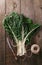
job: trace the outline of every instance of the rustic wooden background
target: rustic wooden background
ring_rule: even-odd
[[[35,37],[34,43],[36,43],[40,45],[41,50],[40,54],[35,56],[34,54],[31,58],[28,58],[24,61],[23,62],[21,58],[17,61],[15,61],[14,57],[9,48],[6,42],[6,36],[7,36],[3,28],[2,24],[3,22],[2,21],[5,16],[6,15],[7,15],[13,11],[24,14],[26,16],[32,19],[34,23],[42,24],[42,0],[0,0],[0,65],[42,65],[42,28],[40,28],[40,30]]]

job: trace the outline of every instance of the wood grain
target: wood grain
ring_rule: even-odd
[[[34,5],[32,6],[34,6],[35,16],[35,22],[40,23],[38,24],[42,24],[42,10],[40,8],[40,3],[41,5],[40,0],[33,0]]]
[[[3,28],[3,23],[2,25],[3,22],[2,21],[5,15],[5,0],[0,0],[0,65],[5,65],[5,32]]]
[[[34,13],[33,6],[33,2],[30,0],[21,0],[21,13],[30,18],[34,20]]]
[[[37,55],[37,60],[36,57],[34,54],[35,57],[32,59],[34,59],[33,63],[34,61],[35,63],[35,59],[37,64],[34,65],[42,65],[42,58],[41,60],[42,56],[42,27],[41,27],[35,36],[35,43],[39,45],[41,50],[40,49],[40,53],[41,54]],[[42,9],[40,8],[42,1],[42,0],[33,0],[34,11],[35,17],[35,23],[37,23],[41,25],[42,25]]]
[[[42,24],[42,8],[41,10],[42,4],[42,0],[0,0],[0,65],[42,65],[42,26],[36,35],[35,36],[34,41],[33,39],[34,42],[32,43],[38,43],[36,44],[40,45],[41,50],[39,54],[38,55],[34,55],[33,53],[32,57],[28,58],[27,56],[26,58],[23,62],[22,57],[18,57],[18,61],[17,59],[16,61],[10,49],[9,48],[9,47],[6,40],[7,36],[7,34],[4,30],[3,28],[2,21],[5,15],[7,15],[14,11],[14,12],[18,12],[20,15],[20,13],[26,16],[27,17],[28,17],[32,19],[34,23]]]

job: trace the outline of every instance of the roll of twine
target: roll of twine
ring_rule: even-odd
[[[40,50],[40,46],[36,44],[33,44],[31,47],[31,52],[34,54],[38,54]]]

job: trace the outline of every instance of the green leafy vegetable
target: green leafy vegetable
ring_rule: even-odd
[[[31,40],[33,33],[34,35],[34,31],[38,29],[40,26],[41,25],[36,24],[35,25],[31,19],[24,16],[25,15],[18,14],[14,12],[13,13],[5,17],[3,25],[5,29],[8,33],[11,38],[15,40],[15,41],[17,44],[19,40],[22,41],[24,42],[22,43],[30,43],[30,38]]]

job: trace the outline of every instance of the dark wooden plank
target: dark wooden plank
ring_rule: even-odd
[[[37,55],[35,57],[35,54],[33,58],[34,62],[33,60],[34,63],[36,59],[36,61],[37,65],[42,65],[42,27],[41,27],[35,36],[35,43],[39,45],[40,47],[40,53]],[[33,0],[34,11],[35,17],[35,23],[41,24],[42,26],[42,10],[40,6],[42,5],[41,2],[42,4],[42,0]]]
[[[14,56],[13,55],[13,54],[10,49],[7,43],[7,39],[6,41],[5,46],[6,51],[5,49],[5,65],[20,65],[20,64],[19,60],[18,62],[16,61]],[[20,13],[20,0],[6,0],[6,15],[7,15],[14,11]],[[7,37],[7,32],[6,34],[6,39]]]
[[[33,7],[34,9],[33,5],[33,1],[31,0],[21,0],[21,13],[25,15],[25,16],[31,18],[35,23],[34,18],[34,11]],[[22,64],[23,65],[34,65],[33,62],[33,60],[32,55],[29,59],[28,55],[25,60],[21,62]]]
[[[40,8],[40,3],[41,5],[40,0],[35,0],[33,1],[34,5],[32,6],[34,6],[35,16],[35,21],[40,24],[42,24],[42,10]]]
[[[41,24],[42,25],[42,10],[40,9],[40,6],[42,2],[41,0],[35,0],[33,2],[34,3],[34,10],[35,10],[35,23]],[[42,40],[42,26],[37,34],[37,36],[36,36],[36,43],[40,43],[40,46],[42,46],[42,43],[40,43],[40,40]],[[42,48],[42,47],[41,48]]]
[[[21,11],[21,0],[13,0],[13,11],[14,11],[18,13],[22,12]]]
[[[3,22],[2,21],[5,15],[5,0],[0,0],[0,65],[5,65],[5,32],[3,28],[3,23],[2,25]]]
[[[33,2],[30,0],[21,0],[21,13],[30,18],[34,20],[34,13],[33,6]]]

